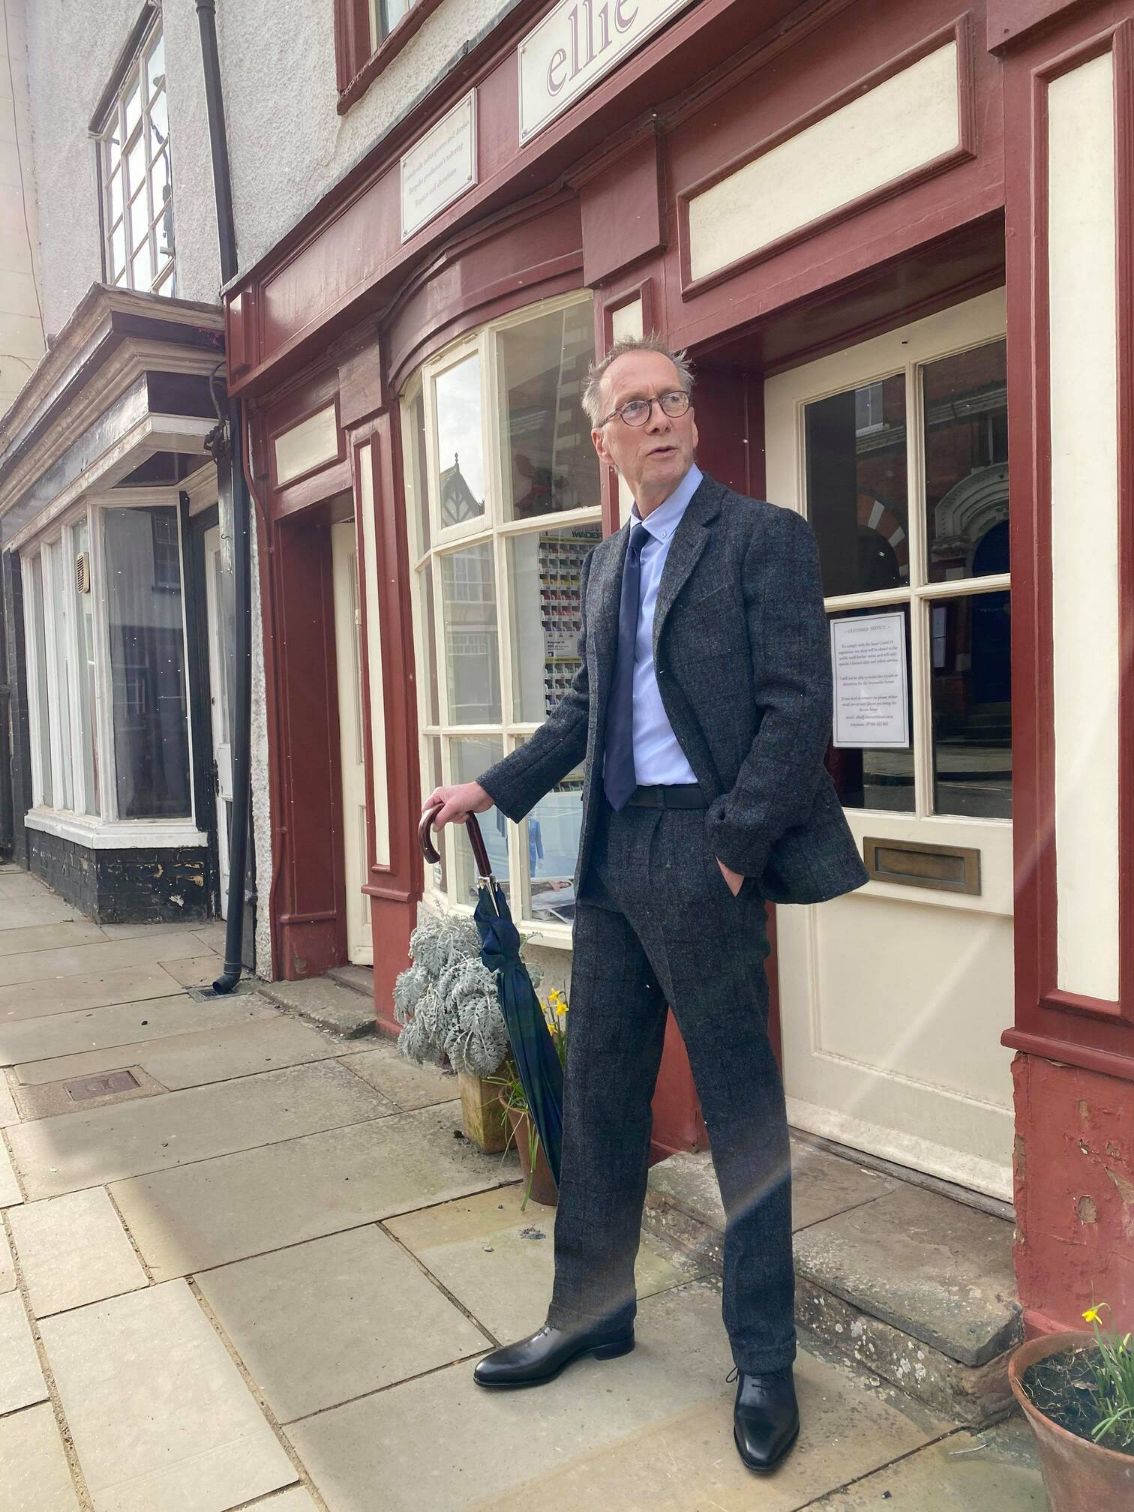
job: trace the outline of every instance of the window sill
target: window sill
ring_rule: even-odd
[[[362,98],[374,80],[408,43],[428,17],[441,4],[441,0],[417,0],[416,4],[398,22],[376,49],[358,67],[356,72],[339,91],[337,108],[338,114],[344,114]]]
[[[36,808],[25,814],[25,827],[64,839],[92,850],[204,847],[209,843],[207,835],[199,831],[191,819],[105,820],[47,808]]]
[[[567,924],[549,924],[519,919],[514,920],[526,946],[567,950],[572,950],[572,927]],[[438,889],[427,885],[422,900],[423,905],[437,912],[445,911],[463,914],[471,919],[473,915],[473,905],[452,902],[447,895]]]

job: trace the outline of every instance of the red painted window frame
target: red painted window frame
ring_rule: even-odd
[[[338,91],[338,113],[343,114],[362,97],[374,79],[404,47],[424,22],[441,4],[443,0],[418,0],[398,22],[374,51],[370,50],[369,0],[334,0],[336,79]]]

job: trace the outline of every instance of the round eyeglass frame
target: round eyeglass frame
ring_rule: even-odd
[[[662,395],[631,399],[598,422],[599,429],[617,416],[627,425],[636,429],[647,424],[652,413],[652,407],[656,403],[667,418],[676,419],[687,413],[691,404],[691,395],[683,389],[665,391]],[[639,419],[628,419],[627,411],[641,414]]]

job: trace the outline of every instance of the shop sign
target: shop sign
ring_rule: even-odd
[[[527,142],[680,10],[687,8],[693,0],[562,0],[523,41],[518,50],[520,143]]]
[[[476,125],[476,93],[475,88],[428,131],[401,159],[401,199],[402,241],[407,240],[477,182]]]
[[[842,748],[909,748],[910,739],[904,616],[899,612],[831,620],[830,627],[834,681],[834,746]]]

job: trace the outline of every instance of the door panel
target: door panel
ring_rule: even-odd
[[[915,847],[911,881],[872,879],[862,890],[820,907],[778,909],[777,924],[785,1082],[791,1119],[800,1127],[998,1196],[1010,1197],[1012,1122],[1010,1055],[998,1042],[1012,1015],[1011,707],[1008,674],[1010,603],[1005,537],[1008,510],[1002,290],[771,379],[764,386],[769,499],[807,514],[819,539],[827,607],[832,618],[897,615],[904,640],[908,742],[855,744],[855,720],[844,720],[829,760],[851,829],[864,855],[873,839]],[[842,700],[876,697],[860,666],[848,660],[835,669]],[[898,697],[900,653],[894,653],[881,688]],[[943,887],[940,865],[971,889]]]
[[[351,963],[373,964],[373,952],[369,897],[363,891],[367,876],[367,844],[365,762],[361,695],[357,555],[354,519],[331,526],[334,587],[334,606],[343,815],[344,858],[347,904],[347,949]]]

